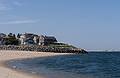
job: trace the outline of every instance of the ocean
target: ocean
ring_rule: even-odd
[[[48,57],[33,58],[29,59],[15,60],[8,61],[7,64],[10,68],[17,70],[23,71],[29,73],[38,75],[42,75],[51,78],[83,78],[120,78],[120,52],[90,52],[87,54],[82,54],[64,55]]]

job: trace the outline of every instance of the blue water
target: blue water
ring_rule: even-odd
[[[57,71],[69,73],[71,73],[77,75],[72,77],[75,78],[80,78],[80,75],[90,76],[92,78],[120,78],[120,52],[97,52],[99,53],[95,52],[91,52],[87,54],[83,54],[77,55],[79,54],[70,55],[66,55],[50,57],[36,58],[20,60],[9,61],[9,66],[16,66],[16,69],[25,70],[28,72],[32,72],[31,71],[39,74],[39,71],[40,73],[42,67],[47,69],[51,71]]]

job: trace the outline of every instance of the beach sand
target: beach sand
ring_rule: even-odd
[[[24,73],[13,70],[7,67],[5,67],[7,66],[3,64],[4,62],[9,60],[16,59],[18,59],[30,58],[39,57],[51,56],[60,55],[64,55],[68,53],[57,53],[43,52],[37,52],[23,51],[0,51],[0,78],[38,78],[37,76]],[[44,78],[45,77],[39,76],[39,78]]]

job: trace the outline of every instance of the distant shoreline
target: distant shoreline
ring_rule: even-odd
[[[100,53],[104,52],[108,53],[115,52],[120,52],[120,51],[87,51],[90,52],[102,52]]]

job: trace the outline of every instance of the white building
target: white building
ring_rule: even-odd
[[[57,42],[56,38],[53,36],[45,36],[41,35],[39,36],[35,34],[27,33],[23,34],[22,34],[19,39],[22,46],[23,45],[27,45],[32,44],[37,45],[41,45],[41,46],[50,44],[51,43]]]
[[[27,33],[20,35],[20,38],[19,38],[21,45],[23,45],[36,44],[37,43],[37,39],[38,35],[33,34],[29,33]]]

